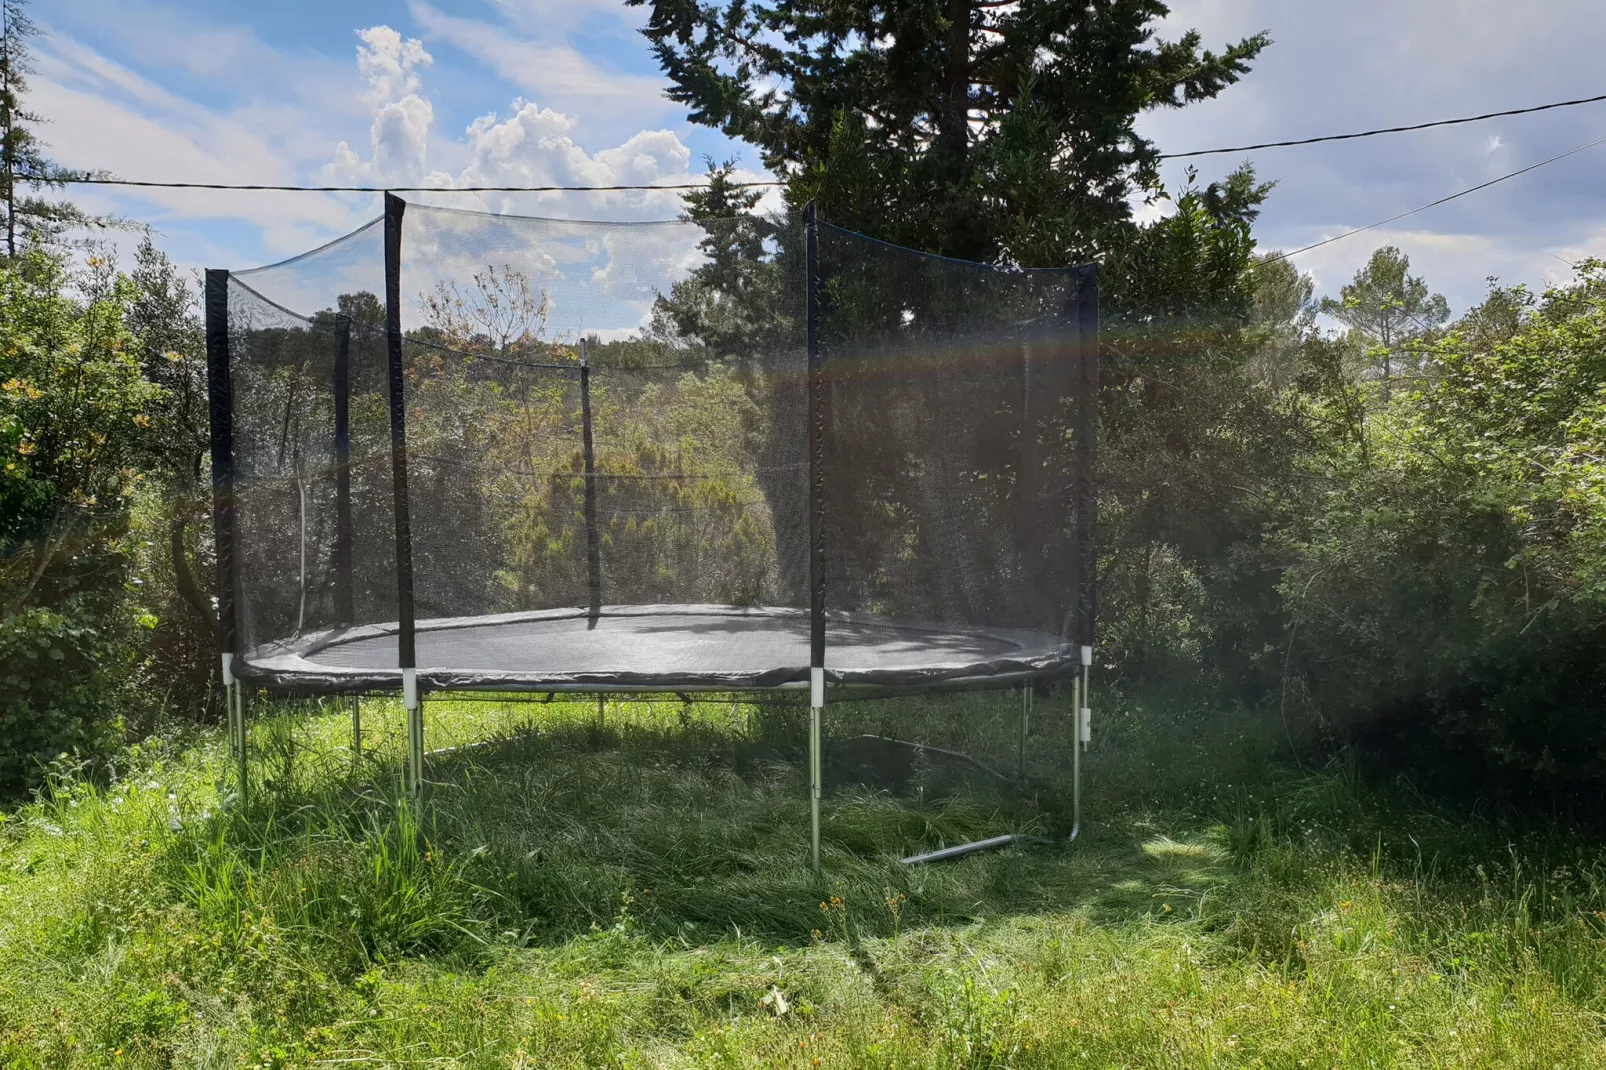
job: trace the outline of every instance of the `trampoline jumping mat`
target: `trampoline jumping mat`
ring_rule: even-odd
[[[680,606],[608,606],[594,616],[584,609],[545,610],[474,617],[419,620],[415,631],[419,685],[429,689],[551,690],[556,691],[741,690],[806,686],[809,676],[809,613],[798,609],[684,605]],[[1076,663],[1076,649],[1066,640],[1045,632],[903,622],[863,615],[833,614],[827,622],[826,675],[830,682],[860,690],[998,685],[1057,674]],[[400,688],[395,622],[338,629],[262,645],[244,655],[238,674],[271,685],[312,692]]]

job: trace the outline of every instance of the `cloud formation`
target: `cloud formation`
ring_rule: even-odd
[[[368,82],[370,89],[366,99],[371,106],[380,106],[417,93],[420,86],[419,69],[433,63],[433,58],[418,39],[404,39],[400,33],[385,24],[356,31],[362,43],[357,50],[357,67],[359,75]]]
[[[649,121],[667,119],[678,111],[662,95],[667,83],[661,76],[633,74],[604,66],[547,29],[525,33],[510,33],[507,27],[447,14],[423,0],[413,0],[408,10],[427,38],[458,48],[525,95],[568,113],[585,113],[588,129],[594,136],[617,135]],[[639,39],[632,34],[631,45],[639,48]],[[548,28],[553,18],[563,17],[554,13],[547,16]],[[512,14],[517,17],[524,13],[516,6]],[[620,12],[631,11],[620,4]]]
[[[364,162],[344,139],[337,144],[325,174],[333,180],[360,183],[416,184],[424,180],[429,138],[434,119],[433,106],[417,92],[421,86],[420,69],[434,62],[419,39],[406,39],[390,26],[380,25],[356,31],[361,43],[357,49],[356,72],[369,85],[363,99],[374,112],[370,128],[370,158]]]
[[[471,120],[458,139],[441,136],[435,129],[434,109],[422,93],[421,69],[433,60],[419,39],[405,39],[388,25],[359,30],[358,73],[368,82],[374,110],[366,159],[343,140],[336,147],[322,176],[332,182],[447,188],[466,186],[590,186],[680,184],[690,179],[691,150],[669,129],[640,129],[619,144],[590,152],[578,142],[579,119],[531,100],[515,97],[505,118],[494,111]],[[681,206],[678,192],[647,190],[588,196],[583,200],[562,194],[454,196],[447,204],[615,219],[667,218],[676,214]],[[432,158],[457,158],[461,164],[450,170],[432,165]]]

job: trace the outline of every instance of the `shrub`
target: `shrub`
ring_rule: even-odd
[[[135,699],[130,684],[136,668],[130,623],[119,620],[116,611],[80,595],[55,608],[32,607],[0,620],[0,728],[5,740],[0,749],[0,794],[10,794],[39,783],[50,761],[69,751],[92,759],[106,754],[121,740],[123,713]]]

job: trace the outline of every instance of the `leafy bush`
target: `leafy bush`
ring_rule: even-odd
[[[120,712],[131,704],[129,681],[136,664],[129,623],[119,619],[116,610],[79,595],[57,608],[31,607],[0,620],[0,717],[5,743],[0,749],[0,791],[11,792],[40,781],[49,762],[65,751],[97,756],[108,752],[123,733]]]
[[[116,734],[136,662],[132,645],[135,612],[129,604],[129,506],[141,483],[152,409],[162,392],[143,377],[123,318],[135,287],[106,261],[91,256],[80,270],[71,270],[65,258],[36,250],[0,266],[0,664],[0,715],[5,721],[0,753],[0,793],[31,783],[39,759],[73,747],[92,751]]]
[[[1606,637],[1606,280],[1599,265],[1589,265],[1575,284],[1535,299],[1520,290],[1497,291],[1486,306],[1419,355],[1422,371],[1366,422],[1365,433],[1328,457],[1326,501],[1280,534],[1291,563],[1281,582],[1310,692],[1322,713],[1348,732],[1415,751],[1424,739],[1459,750],[1466,762],[1434,762],[1442,771],[1463,765],[1564,791],[1606,781],[1606,728],[1599,716],[1606,690],[1599,652]]]

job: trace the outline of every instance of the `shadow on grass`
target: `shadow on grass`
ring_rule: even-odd
[[[280,777],[247,808],[220,816],[181,839],[170,873],[191,901],[214,900],[214,912],[237,917],[264,910],[310,940],[344,942],[352,967],[377,958],[453,952],[475,957],[496,946],[554,945],[623,927],[654,939],[696,942],[733,935],[778,945],[892,935],[901,928],[964,925],[1032,913],[1077,911],[1102,924],[1197,917],[1211,889],[1230,876],[1226,855],[1205,841],[1202,823],[1160,829],[1126,814],[1110,825],[1090,820],[1075,845],[1064,842],[1070,824],[1064,778],[1068,743],[1046,729],[1033,739],[1039,766],[1025,791],[936,762],[889,773],[899,790],[838,781],[823,805],[822,874],[809,868],[809,819],[799,711],[770,710],[757,721],[722,716],[712,723],[672,712],[667,721],[554,717],[429,757],[425,798],[412,804],[399,791],[400,765],[381,752],[354,769],[349,760],[284,759]],[[908,853],[1001,834],[1023,831],[1055,842],[911,868],[898,861]],[[945,743],[963,745],[978,721],[961,704]],[[842,731],[876,730],[879,713],[873,707],[840,719]],[[840,754],[832,765],[864,774],[865,763]]]

